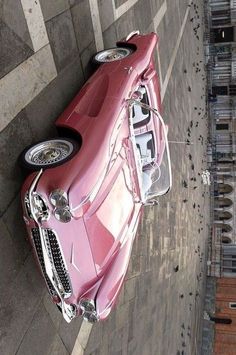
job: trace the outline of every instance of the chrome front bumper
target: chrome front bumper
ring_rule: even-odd
[[[31,185],[24,203],[27,204],[25,207],[30,216],[36,224],[40,242],[41,246],[40,247],[42,261],[40,258],[36,245],[35,244],[35,248],[45,279],[49,285],[48,279],[55,290],[55,295],[61,300],[58,304],[61,308],[64,319],[69,323],[76,315],[77,311],[77,307],[74,305],[66,303],[64,299],[69,297],[71,293],[66,289],[62,281],[58,271],[58,266],[55,265],[55,253],[52,248],[52,244],[50,243],[48,229],[44,229],[41,224],[45,217],[49,215],[45,209],[45,205],[39,204],[39,195],[35,191],[38,182],[43,172],[42,168],[34,179]],[[62,252],[60,248],[58,239],[56,236],[55,232],[53,232],[54,239],[54,246],[56,242],[57,251],[60,255],[60,261],[62,265],[60,271],[60,275],[62,270],[65,275],[69,278],[67,274],[66,265]]]

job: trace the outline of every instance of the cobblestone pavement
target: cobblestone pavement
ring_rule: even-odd
[[[115,42],[134,29],[146,32],[156,30],[160,37],[160,43],[156,61],[162,84],[163,115],[169,125],[169,135],[173,165],[173,188],[170,194],[160,200],[160,206],[146,209],[135,241],[128,273],[117,306],[107,321],[93,326],[84,351],[86,355],[146,354],[151,355],[199,355],[202,313],[205,255],[209,218],[209,199],[208,190],[201,182],[200,172],[206,168],[206,156],[207,122],[205,110],[205,80],[203,50],[202,1],[175,0],[39,0],[31,3],[27,0],[19,2],[1,0],[0,5],[0,62],[0,144],[2,155],[0,166],[0,266],[1,270],[0,283],[0,354],[34,355],[83,353],[76,350],[75,341],[81,327],[81,320],[77,319],[69,325],[65,323],[55,306],[51,303],[43,282],[37,270],[30,250],[22,220],[19,202],[19,192],[24,176],[17,164],[18,154],[27,144],[54,134],[53,122],[91,73],[89,57],[103,46],[108,47],[114,46]],[[180,143],[189,139],[189,144]],[[35,15],[33,22],[29,14]]]

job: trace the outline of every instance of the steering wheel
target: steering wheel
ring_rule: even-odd
[[[150,165],[154,168],[157,169],[159,174],[157,178],[156,179],[152,181],[152,185],[153,184],[159,180],[161,176],[161,171],[160,166],[157,164],[158,163],[153,161]]]

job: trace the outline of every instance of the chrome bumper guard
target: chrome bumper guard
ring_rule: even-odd
[[[66,293],[62,284],[54,263],[52,252],[50,244],[48,240],[48,235],[42,227],[41,224],[41,214],[40,207],[38,203],[37,193],[35,191],[36,186],[43,172],[43,169],[41,169],[33,181],[29,190],[28,195],[28,199],[31,215],[33,219],[37,225],[38,230],[41,244],[41,248],[45,269],[45,273],[50,281],[56,293],[60,300],[59,306],[61,307],[62,313],[65,320],[69,323],[76,315],[76,306],[68,304],[64,301],[64,298],[69,297],[68,293]]]
[[[128,36],[124,39],[127,41],[133,37],[133,36],[141,34],[140,33],[140,31],[138,30],[134,30],[136,31],[133,31],[127,35]]]

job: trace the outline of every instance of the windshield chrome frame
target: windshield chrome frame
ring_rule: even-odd
[[[132,107],[136,104],[143,108],[148,110],[158,117],[160,121],[163,128],[165,143],[166,152],[167,152],[168,165],[170,176],[170,185],[168,189],[165,193],[156,196],[161,196],[167,193],[172,187],[172,174],[171,163],[169,146],[166,126],[164,121],[158,110],[153,108],[148,105],[136,100],[131,98],[127,100],[129,112],[129,119],[130,137],[132,142],[134,154],[135,161],[137,169],[137,172],[140,190],[142,203],[144,203],[148,202],[148,199],[145,199],[145,195],[142,189],[142,169],[141,162],[138,157],[135,139],[134,129],[132,121]],[[141,165],[141,170],[140,168]]]
[[[135,138],[134,129],[132,121],[132,108],[136,101],[131,99],[132,100],[127,100],[128,104],[129,116],[128,114],[130,133],[130,139],[132,143],[133,149],[134,158],[135,162],[137,175],[139,187],[140,192],[141,202],[144,202],[145,198],[142,187],[142,170],[141,161],[138,156],[138,150],[136,144]]]

